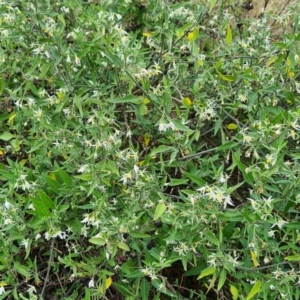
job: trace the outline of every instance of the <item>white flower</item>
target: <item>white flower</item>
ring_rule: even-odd
[[[276,226],[280,227],[278,228],[281,229],[282,229],[283,226],[289,222],[283,220],[279,220],[270,227],[272,228]]]
[[[165,132],[168,128],[169,127],[167,123],[165,123],[162,121],[160,121],[159,124],[159,131],[161,132]]]
[[[4,205],[7,211],[8,210],[12,207],[12,204],[11,204],[6,200],[4,204]]]
[[[9,225],[13,223],[13,220],[9,218],[8,218],[4,220],[4,225]]]
[[[34,111],[34,116],[37,118],[38,122],[41,118],[43,114],[43,113],[42,109],[39,108],[38,110]]]
[[[126,135],[126,137],[131,138],[132,137],[132,133],[130,129],[128,129]]]
[[[79,173],[83,173],[88,169],[88,165],[82,165],[78,170]]]
[[[75,57],[75,62],[78,67],[79,65],[80,67],[81,63],[80,59],[76,56]]]
[[[91,288],[95,287],[94,280],[94,278],[93,278],[89,281],[88,286],[90,288]]]
[[[268,233],[269,238],[270,237],[274,237],[275,235],[275,231],[274,230],[270,230]]]
[[[21,243],[22,246],[25,246],[23,247],[27,249],[29,244],[29,239],[23,239]]]
[[[35,287],[31,285],[28,285],[29,289],[28,287],[27,292],[30,294],[36,293],[37,292]]]
[[[0,286],[0,295],[4,294],[5,293],[5,289],[4,286]]]
[[[124,186],[128,181],[128,180],[132,179],[132,176],[130,172],[126,173],[121,177],[121,179],[119,181],[123,182]]]
[[[234,204],[231,199],[230,195],[227,195],[223,200],[224,210],[226,208],[227,204],[232,205],[230,206],[234,206]]]
[[[49,241],[51,237],[51,234],[49,232],[45,232],[45,233],[44,235],[45,239]]]

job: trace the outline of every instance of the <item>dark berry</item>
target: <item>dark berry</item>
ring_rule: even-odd
[[[154,226],[158,228],[161,228],[163,225],[162,221],[158,220],[154,222]]]
[[[123,239],[127,239],[129,236],[129,234],[127,233],[123,233],[122,235]]]
[[[155,247],[155,243],[152,239],[147,245],[147,249],[150,250],[154,247]]]
[[[155,234],[155,229],[151,229],[149,232],[150,236],[151,235]]]
[[[248,3],[246,4],[245,4],[244,8],[247,10],[252,10],[254,7],[252,3]]]

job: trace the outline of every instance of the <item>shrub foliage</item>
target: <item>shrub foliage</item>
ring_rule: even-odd
[[[3,1],[0,10],[1,45],[0,110],[1,131],[0,136],[1,225],[0,244],[0,299],[290,299],[299,299],[299,260],[300,226],[299,217],[300,189],[299,182],[300,78],[299,7],[295,7],[283,16],[262,14],[260,18],[234,25],[234,9],[248,9],[238,4],[228,10],[228,0],[215,7],[216,1],[184,1],[132,0],[82,1],[76,0],[54,1]],[[273,19],[282,23],[282,35],[274,40],[268,23]]]

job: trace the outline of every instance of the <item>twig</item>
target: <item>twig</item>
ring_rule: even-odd
[[[265,269],[268,269],[274,267],[283,265],[292,263],[290,262],[282,262],[280,263],[269,265],[264,266],[255,268],[256,269],[242,267],[238,266],[240,267],[237,267],[237,269],[249,271],[255,272],[258,271]]]
[[[219,148],[220,147],[214,147],[216,148],[209,149],[202,151],[189,155],[183,156],[185,157],[183,157],[176,159],[180,161],[184,160],[189,159],[200,156],[207,153],[213,152]]]
[[[43,295],[45,291],[49,277],[51,266],[52,259],[53,255],[54,244],[55,240],[56,239],[52,238],[50,248],[50,254],[48,264],[47,272],[43,287],[40,297],[40,299],[43,299]]]

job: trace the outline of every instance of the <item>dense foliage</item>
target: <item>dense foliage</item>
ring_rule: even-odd
[[[77,0],[47,1],[2,0],[0,10],[1,43],[0,52],[1,75],[0,80],[0,198],[0,299],[300,299],[299,283],[300,239],[299,205],[300,201],[299,165],[300,95],[300,56],[299,5],[283,16],[262,14],[260,18],[236,24],[235,7],[213,1],[187,1],[133,0],[81,1]],[[282,26],[281,38],[272,39],[272,29],[266,25],[271,19],[279,21]],[[250,8],[238,5],[238,10]]]

